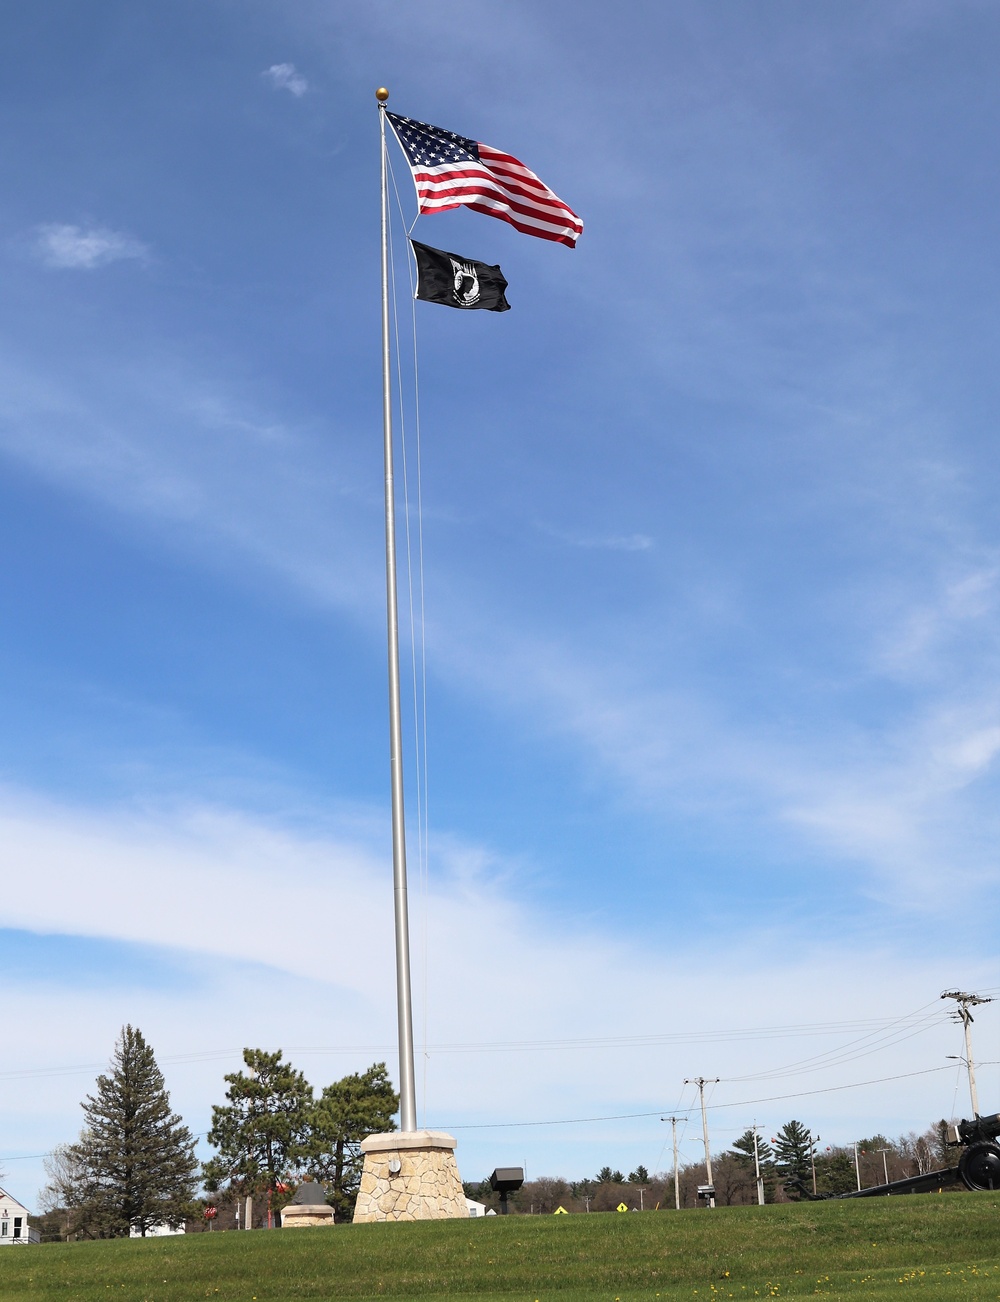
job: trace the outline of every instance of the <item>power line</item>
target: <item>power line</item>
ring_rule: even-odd
[[[754,1099],[706,1105],[706,1110],[716,1110],[805,1097],[863,1087],[950,1070],[948,1065],[847,1084]],[[456,1124],[449,1123],[441,1128],[449,1130],[464,1130],[527,1127],[534,1126],[582,1124],[623,1119],[638,1119],[663,1115],[665,1108],[654,1111],[578,1118],[496,1123]]]
[[[447,1042],[426,1046],[429,1054],[481,1053],[639,1048],[672,1045],[716,1043],[808,1037],[873,1028],[857,1040],[839,1048],[799,1061],[808,1064],[841,1054],[852,1044],[860,1043],[894,1027],[905,1029],[904,1024],[920,1015],[924,1010],[901,1017],[769,1026],[758,1028],[729,1028],[712,1031],[670,1032],[611,1037],[586,1037],[478,1042]],[[287,1055],[316,1056],[347,1054],[388,1054],[396,1051],[394,1044],[346,1044],[326,1046],[291,1046],[284,1049]],[[27,1079],[105,1071],[107,1061],[43,1068],[17,1069],[0,1072],[0,1080]],[[158,1057],[162,1065],[187,1065],[242,1057],[242,1048],[233,1048],[192,1051]],[[789,1073],[789,1068],[777,1068],[770,1072],[735,1079],[751,1080]],[[930,1019],[923,1019],[913,1034],[919,1034],[931,1024]]]
[[[948,1065],[876,1079],[758,1099],[706,1105],[706,1110],[716,1110],[747,1106],[752,1106],[757,1103],[780,1101],[858,1088],[950,1070]],[[531,1127],[536,1126],[582,1124],[624,1119],[640,1119],[662,1115],[665,1110],[661,1108],[651,1112],[617,1114],[580,1118],[495,1123],[447,1124],[446,1130],[462,1130]],[[51,1150],[46,1153],[0,1157],[0,1163],[24,1160],[35,1160],[53,1155]],[[674,1109],[686,1123],[693,1109]],[[1000,1059],[979,1064],[983,1066],[1000,1065]],[[193,1138],[205,1138],[209,1132],[198,1132]]]
[[[942,1014],[935,1000],[910,1013],[897,1019],[883,1019],[882,1026],[838,1048],[791,1063],[786,1066],[731,1079],[748,1081],[799,1073],[792,1071],[797,1067],[804,1073],[854,1060],[892,1046],[901,1041],[921,1033],[939,1023]],[[847,1051],[867,1043],[868,1047],[851,1054]],[[868,1043],[881,1033],[888,1032],[886,1036],[872,1044]],[[929,1008],[937,1008],[936,1012],[928,1015]],[[918,1019],[916,1030],[910,1027]]]

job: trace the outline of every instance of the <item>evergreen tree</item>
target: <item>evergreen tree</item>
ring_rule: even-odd
[[[733,1144],[733,1155],[740,1163],[748,1166],[751,1171],[755,1171],[755,1150],[754,1131],[750,1127]],[[756,1141],[756,1152],[762,1176],[769,1169],[773,1167],[774,1161],[774,1151],[769,1143],[759,1136]]]
[[[282,1052],[268,1053],[259,1049],[244,1049],[243,1056],[247,1071],[226,1074],[228,1104],[213,1106],[213,1123],[207,1139],[219,1154],[204,1165],[205,1188],[214,1193],[224,1186],[233,1194],[274,1193],[292,1163],[304,1149],[308,1140],[308,1119],[313,1100],[312,1089],[302,1074],[282,1060]]]
[[[328,1186],[328,1202],[333,1206],[337,1222],[352,1220],[360,1181],[363,1161],[359,1145],[366,1135],[391,1131],[396,1128],[392,1117],[399,1107],[399,1098],[389,1079],[385,1063],[376,1063],[363,1073],[349,1075],[327,1086],[309,1113],[308,1120],[309,1137],[302,1156],[308,1159],[311,1168]]]
[[[755,1186],[757,1164],[764,1184],[765,1203],[773,1201],[775,1176],[774,1151],[769,1143],[759,1136],[756,1141],[756,1161],[755,1150],[754,1130],[750,1127],[733,1143],[731,1155],[750,1181],[751,1186]],[[754,1198],[757,1193],[754,1187]]]
[[[599,1171],[596,1178],[598,1184],[611,1183],[614,1179],[615,1174],[609,1166],[604,1166]]]
[[[819,1192],[834,1194],[845,1193],[856,1189],[856,1173],[854,1163],[853,1150],[842,1146],[834,1146],[825,1154],[816,1158],[817,1182]]]
[[[647,1168],[640,1164],[628,1177],[630,1183],[644,1186],[649,1184],[650,1177]]]
[[[60,1149],[60,1161],[52,1172],[53,1185],[58,1182],[60,1201],[72,1211],[70,1230],[87,1237],[121,1237],[133,1230],[144,1236],[153,1225],[180,1226],[190,1210],[195,1193],[197,1164],[191,1132],[170,1109],[169,1096],[152,1050],[138,1030],[128,1025],[123,1028],[113,1054],[109,1074],[98,1077],[95,1093],[82,1104],[87,1123],[77,1143]]]
[[[780,1129],[774,1143],[774,1155],[776,1169],[785,1180],[798,1179],[804,1181],[811,1178],[811,1159],[815,1144],[809,1131],[803,1124],[796,1120],[791,1120]]]

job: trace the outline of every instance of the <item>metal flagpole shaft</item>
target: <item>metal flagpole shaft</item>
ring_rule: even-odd
[[[381,249],[383,414],[385,489],[386,576],[392,832],[400,1106],[400,1130],[406,1132],[416,1131],[416,1110],[406,866],[401,707],[398,634],[391,383],[388,252],[388,188],[385,128],[385,106],[389,91],[380,87],[376,93],[379,104],[381,155]]]

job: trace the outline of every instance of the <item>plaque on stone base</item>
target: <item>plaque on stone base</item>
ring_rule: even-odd
[[[468,1209],[454,1153],[455,1138],[441,1132],[414,1131],[382,1133],[369,1136],[361,1144],[364,1162],[361,1184],[354,1215],[355,1223],[378,1221],[409,1221],[433,1219],[468,1218]]]

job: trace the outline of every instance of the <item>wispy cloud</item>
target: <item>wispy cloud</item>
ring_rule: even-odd
[[[762,821],[825,854],[845,857],[873,893],[909,908],[933,904],[942,871],[970,886],[984,883],[990,860],[982,829],[996,825],[978,786],[996,763],[1000,711],[986,684],[990,664],[967,663],[956,682],[950,655],[918,698],[876,730],[829,718],[806,730],[729,717],[724,704],[685,683],[668,689],[642,664],[652,636],[632,622],[624,636],[611,630],[586,650],[563,632],[556,637],[534,621],[504,630],[491,600],[477,597],[455,576],[448,598],[439,589],[437,615],[426,636],[436,669],[571,741],[595,772],[614,777],[637,806],[719,819],[751,802]],[[10,412],[0,444],[47,473],[151,521],[183,522],[191,546],[199,550],[209,538],[217,557],[220,543],[283,577],[311,601],[333,605],[374,629],[383,615],[378,599],[380,554],[364,543],[374,506],[352,489],[353,477],[307,436],[172,369],[117,378],[116,415],[101,421],[85,395],[60,386],[58,379],[14,365],[3,368],[4,405]],[[918,609],[933,610],[934,641],[953,620],[982,626],[979,641],[993,646],[992,569],[949,584],[943,596],[923,595]],[[868,648],[885,648],[885,624],[909,629],[906,611],[894,609],[868,630]],[[598,546],[629,535],[567,535],[569,544]],[[331,492],[340,504],[333,517],[327,509]]]
[[[1000,568],[994,551],[990,550],[971,566],[964,561],[953,573],[934,579],[920,596],[903,607],[896,618],[884,620],[884,631],[875,649],[875,665],[901,681],[937,673],[953,671],[946,658],[957,642],[978,625],[986,625],[995,619],[1000,601]]]
[[[116,261],[131,259],[144,260],[150,255],[147,246],[132,236],[103,227],[82,227],[74,224],[52,223],[38,226],[34,248],[38,257],[48,267],[91,270]]]
[[[509,1152],[510,1136],[495,1123],[690,1108],[681,1077],[695,1070],[724,1078],[712,1100],[715,1133],[735,1135],[746,1126],[747,1100],[832,1086],[835,1092],[810,1098],[810,1121],[831,1135],[859,1134],[864,1123],[895,1134],[939,1113],[942,1075],[924,1075],[862,1090],[835,1087],[938,1066],[957,1041],[935,995],[948,983],[980,988],[992,980],[989,962],[951,961],[940,945],[901,958],[884,939],[795,938],[765,926],[718,948],[713,961],[713,1002],[700,999],[699,945],[675,929],[669,947],[629,942],[601,927],[583,928],[529,906],[505,863],[482,845],[448,842],[430,847],[437,873],[413,897],[415,990],[425,992],[431,1016],[424,1025],[418,996],[417,1036],[424,1038],[418,1103],[428,1124],[457,1128],[463,1172],[475,1173]],[[16,1141],[24,1153],[40,1153],[79,1129],[79,1101],[125,1019],[143,1027],[168,1075],[173,1102],[195,1131],[203,1131],[243,1044],[279,1048],[317,1084],[384,1057],[395,1075],[391,895],[381,838],[358,837],[358,817],[349,828],[292,829],[230,807],[192,807],[84,810],[0,788],[0,834],[8,858],[30,880],[47,882],[49,890],[16,892],[1,903],[0,919],[24,950],[44,949],[52,979],[28,979],[22,963],[11,977],[24,1025],[4,1083],[7,1110],[20,1118]],[[663,1132],[655,1115],[635,1121],[525,1131],[535,1171],[573,1175],[592,1168],[610,1143],[623,1162],[657,1166]],[[844,1008],[871,1008],[869,1016],[897,1016],[930,1002],[922,1034],[898,1046],[890,1035],[816,1074],[789,1066],[776,1082],[751,1078],[842,1045],[854,1035],[816,1025],[844,1021]],[[97,986],[74,976],[91,951],[125,942],[123,981]],[[500,936],[505,948],[504,982],[456,978],[455,955],[488,953]],[[267,906],[293,890],[297,906],[294,929],[277,942]],[[12,1164],[11,1174],[26,1185],[42,1177],[38,1161]],[[732,1028],[775,1027],[750,1039]],[[997,1078],[987,1066],[984,1089]]]
[[[307,91],[309,87],[307,79],[297,71],[293,63],[280,63],[271,66],[261,74],[277,89],[287,90],[297,98],[302,97]]]
[[[647,551],[654,546],[654,541],[650,536],[641,533],[623,534],[590,534],[556,529],[545,525],[540,525],[543,532],[560,541],[574,547],[589,550],[599,550],[629,552]]]

